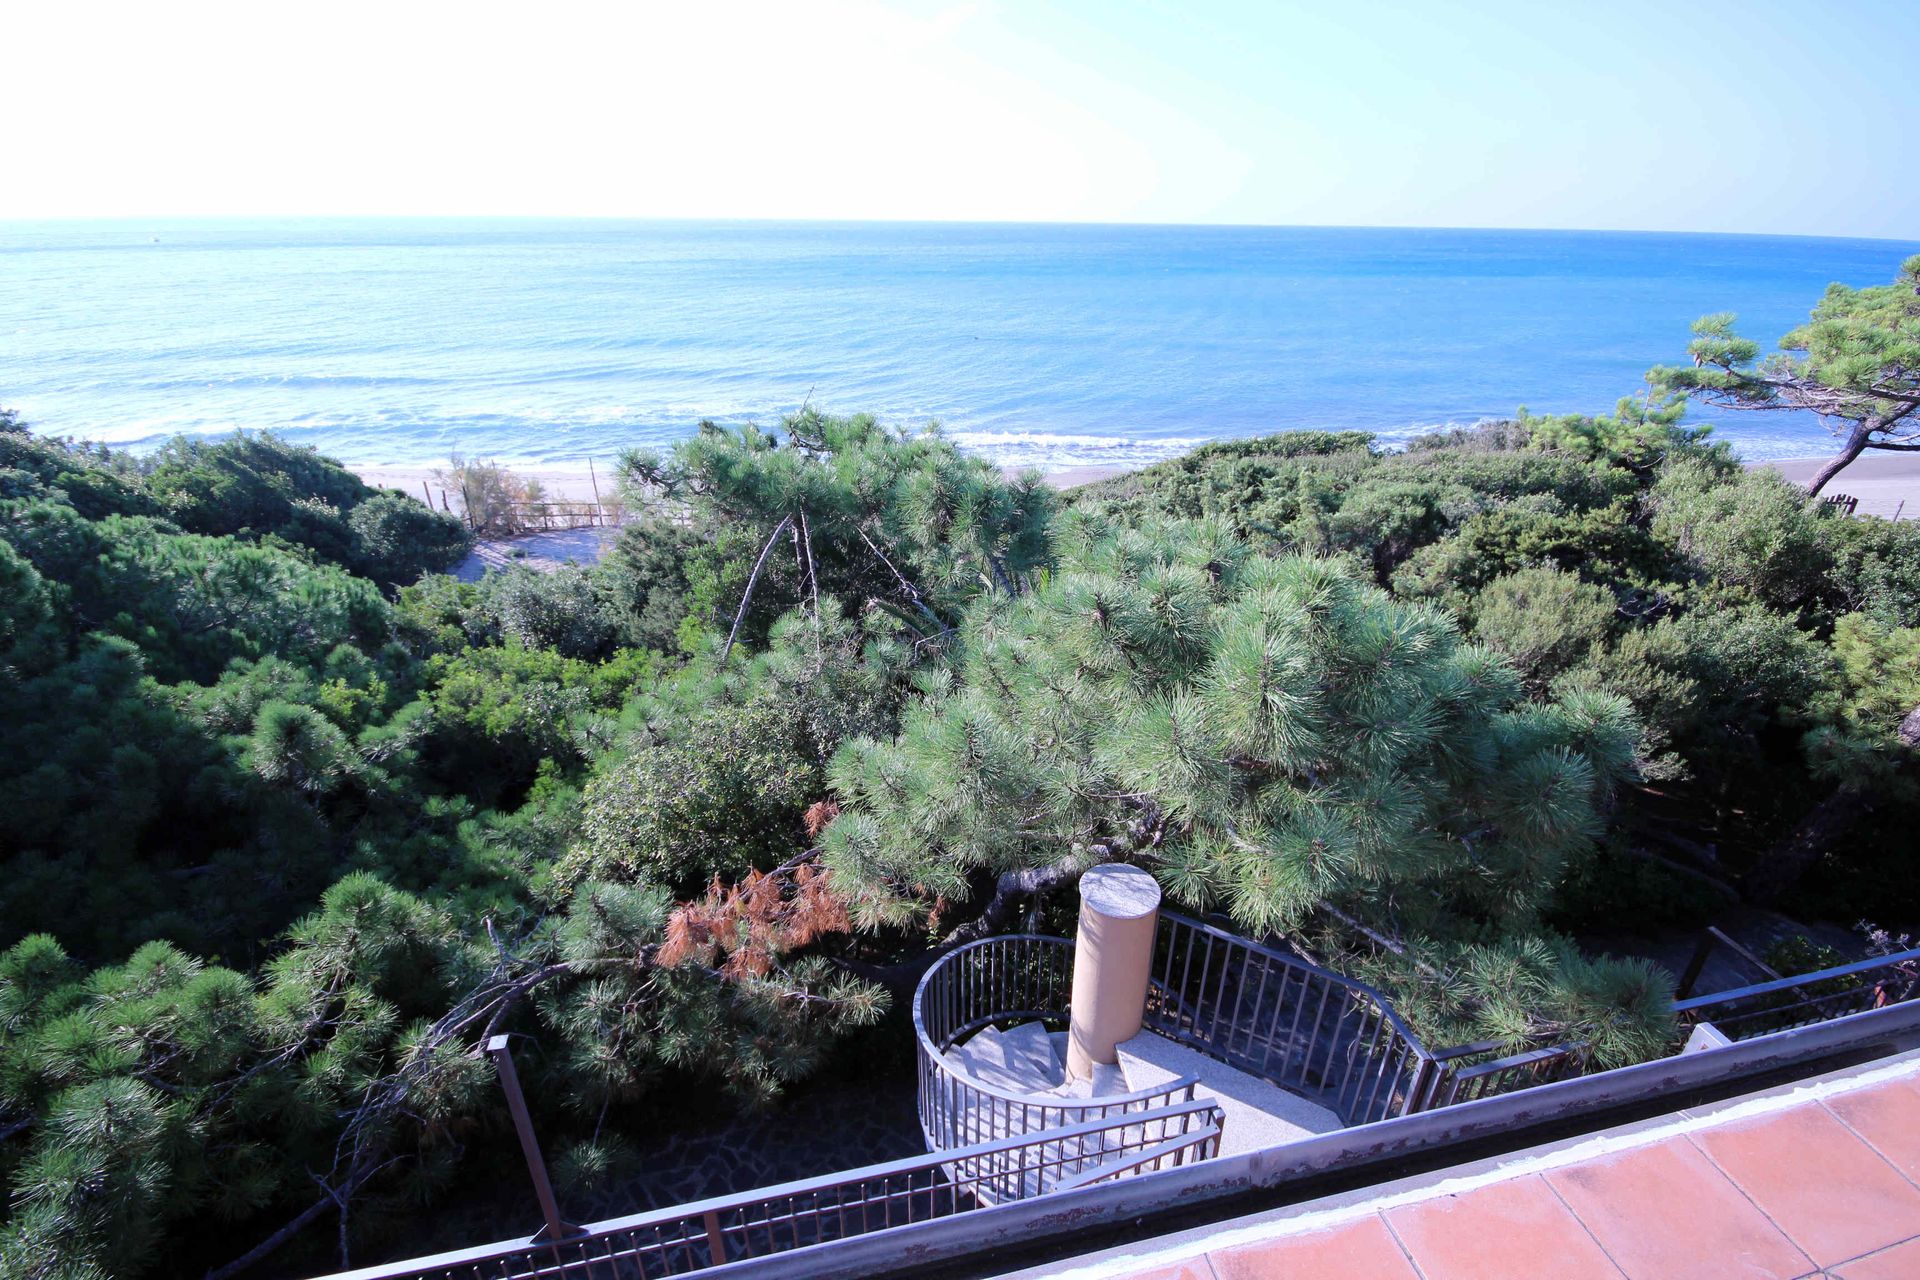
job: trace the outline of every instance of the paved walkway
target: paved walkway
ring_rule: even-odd
[[[592,565],[614,546],[621,532],[620,527],[596,527],[480,540],[467,558],[448,572],[461,581],[474,582],[490,571],[503,571],[516,567],[526,567],[541,572],[553,572],[566,564]]]
[[[1212,1235],[1157,1253],[1149,1241],[1121,1255],[1056,1269],[1055,1274],[1091,1280],[1532,1280],[1691,1280],[1828,1276],[1849,1280],[1920,1279],[1920,1060],[1906,1059],[1697,1114],[1685,1112],[1548,1151],[1529,1153],[1483,1171],[1327,1209],[1301,1206],[1280,1219],[1216,1228]]]

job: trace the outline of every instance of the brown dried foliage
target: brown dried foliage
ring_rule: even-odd
[[[702,898],[680,905],[669,918],[658,962],[666,967],[692,962],[717,967],[730,980],[762,977],[771,972],[778,958],[830,934],[850,932],[852,924],[846,900],[832,889],[830,872],[805,863],[772,873],[750,872],[744,880],[728,886],[717,878]]]
[[[803,815],[803,820],[806,832],[810,840],[817,840],[821,834],[840,813],[840,806],[833,800],[819,800],[810,805]]]

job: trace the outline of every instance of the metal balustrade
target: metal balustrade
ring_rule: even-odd
[[[1684,1026],[1709,1022],[1731,1041],[1827,1021],[1849,1014],[1904,1002],[1920,996],[1920,949],[1912,949],[1808,973],[1681,1000],[1673,1008]]]
[[[1103,1098],[1021,1097],[970,1079],[946,1054],[984,1027],[1029,1021],[1065,1025],[1071,986],[1072,942],[1063,938],[1017,934],[970,944],[944,956],[922,979],[912,1010],[920,1057],[920,1116],[931,1154],[602,1222],[558,1242],[522,1239],[346,1273],[333,1280],[644,1280],[751,1261],[797,1277],[839,1268],[864,1248],[855,1238],[900,1230],[906,1238],[949,1231],[939,1220],[985,1210],[982,1223],[1042,1211],[1017,1204],[1061,1193],[1073,1204],[1117,1181],[1162,1171],[1180,1188],[1205,1171],[1167,1172],[1218,1160],[1217,1193],[1238,1194],[1276,1151],[1219,1160],[1224,1115],[1186,1079],[1165,1088]],[[1593,1093],[1596,1106],[1664,1088],[1697,1087],[1705,1058],[1672,1057],[1585,1078],[1586,1047],[1565,1044],[1510,1053],[1495,1040],[1429,1052],[1374,988],[1201,922],[1162,912],[1145,1022],[1147,1028],[1329,1106],[1351,1125],[1387,1122],[1372,1134],[1433,1131],[1454,1140],[1500,1128],[1507,1104],[1496,1096],[1545,1084],[1554,1098]],[[1920,948],[1676,1002],[1681,1023],[1712,1022],[1738,1044],[1718,1051],[1754,1071],[1856,1041],[1878,1043],[1868,1022],[1894,1018],[1920,1036],[1910,1011],[1887,1008],[1920,998]],[[1378,1154],[1397,1148],[1358,1134],[1312,1137],[1295,1145],[1305,1168],[1317,1168],[1331,1150]],[[1139,1202],[1174,1207],[1184,1202],[1177,1189],[1148,1193]]]
[[[1145,1022],[1149,1029],[1323,1105],[1351,1126],[1410,1112],[1423,1107],[1438,1070],[1433,1056],[1376,989],[1278,950],[1175,913],[1162,912]]]
[[[1584,1069],[1585,1046],[1561,1045],[1510,1053],[1494,1042],[1430,1052],[1376,988],[1179,913],[1161,912],[1143,1026],[1324,1106],[1351,1126],[1563,1079]],[[984,1028],[1037,1020],[1062,1028],[1068,1019],[1073,946],[1069,939],[1040,935],[1012,935],[975,942],[944,956],[924,977],[913,1004],[920,1068],[919,1112],[926,1141],[934,1150],[1192,1099],[1194,1081],[1184,1079],[1165,1089],[1085,1099],[1022,1096],[981,1083],[948,1058],[945,1052]]]
[[[725,1196],[595,1224],[562,1241],[516,1240],[345,1273],[331,1280],[637,1280],[690,1274],[728,1263],[782,1254],[1038,1196],[1058,1187],[1086,1186],[1120,1177],[1157,1172],[1217,1156],[1223,1119],[1217,1105],[1191,1102],[1067,1127]]]
[[[1509,1053],[1503,1041],[1484,1041],[1434,1052],[1435,1067],[1430,1084],[1419,1101],[1418,1110],[1435,1109],[1549,1083],[1579,1075],[1584,1071],[1588,1056],[1587,1046],[1579,1044],[1550,1046]]]
[[[1071,985],[1072,943],[1065,938],[1025,934],[989,938],[963,946],[943,957],[923,978],[912,1002],[919,1075],[918,1110],[923,1134],[931,1150],[941,1151],[989,1140],[1035,1133],[1193,1102],[1195,1081],[1188,1077],[1161,1087],[1108,1096],[1079,1098],[1021,1094],[982,1082],[950,1059],[948,1052],[966,1038],[989,1026],[1037,1021],[1056,1027],[1065,1026]]]

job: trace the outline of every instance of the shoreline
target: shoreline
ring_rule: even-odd
[[[484,541],[452,574],[472,582],[490,570],[503,570],[518,564],[548,572],[566,563],[598,561],[615,529],[539,533]],[[1859,499],[1855,513],[1893,519],[1920,518],[1920,455],[1867,456],[1856,460],[1829,484],[1826,495],[1843,494]],[[548,498],[585,503],[614,496],[615,481],[589,469],[532,466],[508,468],[525,479],[538,480]],[[348,468],[370,485],[396,489],[411,496],[422,496],[438,507],[442,492],[434,467],[362,465]],[[1042,475],[1045,483],[1065,491],[1144,469],[1139,466],[1085,465],[1059,469]],[[1827,458],[1816,457],[1745,462],[1746,469],[1773,468],[1789,482],[1803,485]]]
[[[617,492],[617,478],[605,470],[531,465],[506,467],[516,476],[540,482],[545,497],[555,501],[588,502],[600,500],[611,500]],[[396,489],[413,497],[425,497],[438,510],[443,489],[435,475],[442,467],[369,464],[345,464],[349,470],[374,487]],[[1143,468],[1118,465],[1085,465],[1058,469],[1043,474],[1044,483],[1063,490],[1097,482]]]
[[[1857,459],[1826,484],[1822,498],[1844,495],[1858,499],[1855,514],[1902,520],[1920,518],[1920,454],[1890,453],[1868,453]],[[1769,460],[1743,464],[1750,470],[1770,467],[1789,481],[1803,486],[1818,468],[1831,459],[1826,457]]]
[[[1859,499],[1858,512],[1886,517],[1920,518],[1920,454],[1866,454],[1842,471],[1827,487],[1827,494],[1842,493]],[[559,501],[587,502],[613,499],[618,485],[612,470],[532,465],[509,467],[514,474],[540,483],[546,496]],[[426,497],[438,508],[443,488],[435,477],[441,467],[364,464],[347,467],[370,485],[395,489],[415,497]],[[1145,465],[1086,465],[1059,468],[1042,474],[1044,482],[1063,491],[1145,469]],[[1795,484],[1804,484],[1829,456],[1748,461],[1741,464],[1750,470],[1770,467]]]

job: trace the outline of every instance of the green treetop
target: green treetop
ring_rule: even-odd
[[[1655,368],[1649,378],[1662,388],[1695,394],[1714,404],[1737,409],[1800,409],[1816,412],[1843,443],[1841,450],[1815,473],[1807,488],[1814,495],[1866,449],[1920,451],[1920,318],[1920,254],[1904,261],[1892,284],[1859,289],[1833,283],[1813,311],[1810,321],[1781,338],[1781,351],[1762,360],[1758,344],[1735,334],[1732,313],[1705,316],[1693,326],[1692,367]]]
[[[712,527],[716,535],[751,527],[759,553],[742,594],[732,633],[737,637],[771,558],[792,554],[792,600],[817,613],[821,594],[839,595],[851,615],[872,602],[925,634],[943,631],[968,598],[981,591],[1013,591],[1046,560],[1048,523],[1058,498],[1032,474],[1011,481],[990,463],[962,454],[933,427],[915,434],[884,427],[868,414],[840,419],[807,409],[784,420],[785,437],[750,426],[728,429],[703,422],[696,437],[676,445],[670,458],[637,449],[623,456],[623,478],[642,506],[677,503],[695,523]]]
[[[1061,570],[1029,596],[981,599],[963,624],[961,676],[910,711],[895,743],[853,742],[834,761],[834,781],[848,809],[829,831],[828,862],[872,918],[885,918],[935,894],[966,898],[968,873],[1118,858],[1150,865],[1180,900],[1221,906],[1258,931],[1297,926],[1317,904],[1337,903],[1399,930],[1458,932],[1482,922],[1524,927],[1549,894],[1568,858],[1591,840],[1611,784],[1632,767],[1634,731],[1624,703],[1594,694],[1549,704],[1524,701],[1516,674],[1494,653],[1464,643],[1451,619],[1435,609],[1397,604],[1332,560],[1255,557],[1218,521],[1112,533],[1070,517]]]

